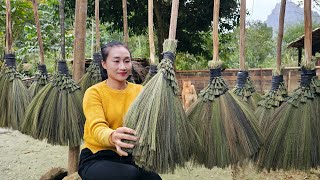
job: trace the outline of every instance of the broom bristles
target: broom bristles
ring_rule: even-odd
[[[87,72],[85,74],[80,80],[79,84],[83,93],[90,87],[95,84],[102,81],[100,72],[100,68],[99,65],[94,62],[91,62],[90,66],[87,68]]]

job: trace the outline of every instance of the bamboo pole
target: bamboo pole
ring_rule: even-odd
[[[176,36],[177,21],[179,5],[179,0],[172,0],[171,18],[170,20],[169,37],[168,39],[173,40],[175,40]]]
[[[245,31],[246,13],[246,0],[241,0],[240,7],[240,63],[240,71],[246,70],[245,69],[245,34],[246,36]]]
[[[36,0],[32,0],[33,8],[34,12],[34,16],[36,24],[37,33],[37,37],[39,45],[40,55],[40,65],[44,65],[44,50],[43,46],[41,33],[40,24],[38,13],[38,9],[37,5],[38,7]]]
[[[7,54],[12,53],[12,40],[13,42],[12,33],[11,14],[11,11],[10,13],[11,9],[10,0],[6,0],[6,46],[5,51],[6,51],[5,53]]]
[[[148,0],[148,27],[149,43],[150,59],[151,64],[155,65],[155,51],[154,36],[153,23],[154,25],[153,20],[153,0]]]
[[[61,49],[61,57],[64,61],[66,57],[65,54],[66,54],[65,51],[65,15],[64,11],[65,5],[64,0],[59,0],[60,4],[59,2],[59,7],[60,21],[60,25],[61,41],[61,45],[60,43]]]
[[[96,47],[95,51],[98,52],[100,51],[100,29],[99,14],[99,0],[95,0],[95,14],[96,30]]]
[[[304,43],[305,53],[306,65],[310,64],[312,55],[312,24],[311,7],[311,0],[304,0],[304,22],[305,34]]]
[[[126,45],[128,45],[129,37],[128,32],[128,28],[127,13],[127,0],[122,0],[123,15],[123,19],[124,33],[124,41]]]
[[[213,15],[213,61],[219,61],[219,39],[218,34],[219,18],[220,2],[220,0],[214,0]]]
[[[74,52],[73,73],[73,79],[77,82],[79,81],[84,74],[85,70],[85,48],[86,28],[87,6],[87,0],[76,0],[76,9],[77,7],[76,14],[75,33]],[[72,174],[78,170],[78,166],[79,158],[80,146],[72,147],[69,146],[68,163],[68,174]]]
[[[281,4],[279,20],[279,28],[278,32],[277,47],[277,66],[276,68],[278,73],[282,72],[281,71],[281,60],[282,48],[282,44],[284,29],[285,10],[286,8],[286,0],[281,0]]]

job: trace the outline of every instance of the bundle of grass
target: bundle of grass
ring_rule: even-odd
[[[265,131],[269,126],[271,118],[273,114],[280,106],[280,105],[288,99],[288,92],[283,80],[283,76],[282,74],[280,75],[273,75],[272,78],[272,86],[270,91],[265,95],[264,95],[262,100],[258,102],[258,106],[255,112],[255,114],[258,119],[262,132],[264,133]]]
[[[91,86],[99,82],[101,82],[100,66],[102,58],[101,54],[99,53],[94,53],[93,58],[93,60],[90,65],[86,70],[87,70],[86,74],[81,78],[79,84],[83,93]]]
[[[199,163],[210,169],[216,166],[222,168],[232,165],[236,165],[247,158],[256,153],[259,149],[262,141],[262,137],[255,119],[254,115],[248,106],[233,94],[228,91],[227,85],[221,75],[221,62],[209,61],[210,73],[210,81],[208,86],[199,93],[199,98],[190,108],[187,112],[187,115],[200,138],[203,147],[194,146],[196,154],[195,160]]]
[[[46,65],[43,64],[43,65],[40,64],[39,63],[37,72],[35,73],[34,80],[30,87],[29,86],[29,90],[28,88],[31,98],[32,98],[47,84],[48,84],[49,81],[47,72]]]
[[[183,167],[191,156],[190,146],[199,146],[197,136],[193,128],[187,120],[185,113],[178,95],[178,86],[173,67],[173,62],[176,45],[176,41],[168,39],[164,41],[164,51],[165,51],[163,59],[158,66],[159,71],[145,86],[143,90],[129,109],[125,117],[124,126],[131,128],[136,130],[139,139],[132,153],[135,163],[139,166],[147,170],[162,173],[174,172],[177,166]]]
[[[56,145],[68,145],[72,147],[80,145],[83,134],[83,129],[85,118],[82,109],[82,99],[83,95],[79,87],[73,79],[69,76],[67,65],[65,61],[58,61],[58,73],[54,74],[52,81],[48,84],[34,97],[27,110],[25,119],[22,125],[22,132],[33,137],[33,138],[41,140],[46,139],[49,144]]]
[[[23,77],[16,69],[16,60],[14,54],[6,54],[4,58],[5,60],[5,66],[2,73],[3,73],[0,78],[0,127],[5,127],[12,128],[16,130],[20,130],[20,124],[24,117],[26,108],[29,104],[31,100],[26,88],[21,80]]]
[[[261,98],[260,94],[256,92],[255,88],[251,80],[250,79],[248,71],[239,71],[237,75],[237,83],[234,89],[232,89],[232,92],[240,97],[240,99],[249,104],[249,105],[254,111],[257,107],[257,103],[261,100]]]
[[[273,169],[281,169],[288,170],[292,169],[307,170],[311,168],[317,168],[320,164],[320,138],[320,132],[318,128],[320,124],[320,80],[317,78],[315,70],[307,68],[302,68],[300,86],[288,100],[288,101],[281,106],[274,114],[267,130],[266,131],[266,138],[265,145],[259,154],[258,161],[259,166],[268,170]]]

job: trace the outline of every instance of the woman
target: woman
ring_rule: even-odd
[[[121,149],[124,148],[133,148],[134,144],[125,143],[124,140],[137,141],[134,130],[126,127],[122,127],[123,118],[129,107],[134,100],[138,95],[142,89],[142,85],[137,85],[126,81],[132,71],[131,55],[127,47],[119,42],[113,41],[101,47],[101,53],[103,59],[101,63],[103,68],[107,73],[107,79],[89,88],[84,95],[83,104],[83,108],[86,119],[84,130],[84,147],[81,152],[80,157],[79,170],[79,174],[83,180],[88,180],[93,179],[97,180],[102,179],[113,180],[161,180],[160,176],[155,173],[145,171],[135,165],[132,161],[132,156]]]

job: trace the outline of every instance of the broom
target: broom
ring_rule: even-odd
[[[257,152],[261,143],[261,137],[254,115],[248,106],[233,94],[228,91],[228,87],[221,75],[221,67],[222,63],[219,59],[218,48],[219,44],[218,37],[218,25],[220,1],[218,0],[214,0],[213,33],[213,42],[214,46],[213,51],[213,60],[209,61],[210,75],[210,81],[208,86],[200,92],[198,100],[193,104],[187,112],[187,115],[191,123],[196,130],[204,147],[198,146],[193,146],[195,149],[195,161],[210,169],[216,166],[222,168],[240,163],[241,161]]]
[[[315,64],[311,60],[312,49],[311,8],[311,0],[304,0],[305,34],[304,40],[305,52],[305,63],[301,69],[301,79],[300,86],[296,89],[291,97],[277,110],[273,116],[269,127],[266,132],[266,138],[265,145],[259,154],[257,162],[261,169],[265,168],[268,170],[272,169],[297,170],[309,170],[312,168],[317,168],[320,164],[320,132],[318,128],[320,124],[320,80],[316,77]]]
[[[241,9],[244,9],[244,11],[241,11],[240,18],[240,59],[239,61],[240,65],[240,69],[237,75],[237,83],[235,87],[232,91],[234,94],[238,95],[240,99],[249,104],[252,109],[255,110],[257,106],[257,102],[261,100],[261,96],[256,92],[253,84],[251,80],[250,79],[248,72],[245,67],[245,15],[246,17],[245,10],[246,6],[245,4],[245,0],[241,0]]]
[[[5,127],[12,128],[16,130],[20,130],[20,123],[24,116],[26,108],[30,101],[30,98],[26,88],[21,80],[23,77],[16,69],[16,61],[15,56],[12,52],[12,28],[11,30],[10,0],[6,0],[6,53],[4,57],[5,63],[5,67],[1,70],[2,74],[0,77],[0,127]]]
[[[46,66],[44,63],[44,51],[42,41],[41,31],[40,27],[40,23],[39,19],[38,12],[37,4],[35,0],[32,0],[34,13],[35,20],[36,24],[38,41],[39,45],[40,55],[40,62],[38,66],[38,69],[35,75],[34,81],[33,82],[29,88],[29,91],[32,98],[48,83],[48,76]]]
[[[93,60],[90,65],[86,70],[87,71],[85,75],[81,78],[79,83],[81,87],[82,92],[84,93],[88,88],[97,83],[102,81],[102,77],[100,73],[100,66],[102,58],[101,54],[100,53],[100,38],[99,19],[99,0],[95,0],[95,12],[96,32],[96,42],[95,51],[98,53],[94,53],[93,56]]]
[[[283,74],[281,70],[281,57],[282,43],[284,27],[285,9],[286,4],[286,0],[282,0],[281,3],[281,7],[279,21],[279,28],[277,44],[277,65],[276,70],[273,74],[272,79],[272,86],[270,91],[264,96],[262,100],[258,102],[258,106],[255,112],[255,114],[257,117],[263,132],[269,127],[269,122],[271,118],[272,115],[281,104],[287,99],[288,95],[287,89],[284,83],[283,78]]]
[[[144,86],[157,72],[157,66],[155,62],[155,50],[154,39],[153,22],[153,1],[148,1],[148,24],[149,44],[150,58],[150,62],[149,71],[143,83]]]
[[[130,107],[125,117],[124,126],[131,128],[136,130],[136,134],[139,138],[132,153],[134,161],[138,166],[149,171],[154,171],[160,173],[174,172],[177,166],[184,166],[189,159],[191,155],[190,149],[192,145],[199,146],[196,133],[187,120],[180,100],[178,96],[178,85],[175,76],[173,65],[174,56],[176,50],[177,42],[175,38],[179,2],[179,0],[173,0],[172,5],[171,20],[170,24],[169,37],[163,44],[164,56],[161,62],[158,66],[158,73],[145,85],[143,90]]]

